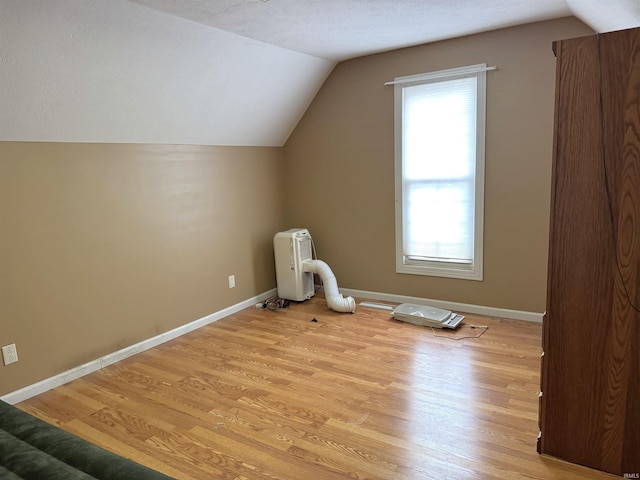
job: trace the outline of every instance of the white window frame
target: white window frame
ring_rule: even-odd
[[[389,83],[394,85],[395,117],[395,165],[396,273],[424,275],[482,281],[483,277],[484,188],[485,154],[486,92],[486,71],[495,68],[482,64],[422,74],[400,77]],[[443,260],[432,261],[424,259],[411,259],[404,256],[403,248],[403,89],[410,86],[465,77],[476,76],[477,82],[475,191],[473,260],[469,263],[462,263]]]

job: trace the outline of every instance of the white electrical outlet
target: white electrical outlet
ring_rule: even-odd
[[[235,275],[230,275],[228,278],[229,288],[234,288],[235,286]]]
[[[2,352],[4,363],[4,365],[7,365],[18,362],[18,358],[16,346],[15,344],[10,344],[2,347]]]

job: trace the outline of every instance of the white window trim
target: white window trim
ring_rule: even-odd
[[[484,202],[486,107],[486,71],[496,69],[483,64],[469,66],[397,78],[387,84],[394,85],[395,119],[395,195],[396,237],[396,273],[423,275],[481,281],[483,277]],[[438,79],[453,79],[471,75],[477,77],[476,165],[475,180],[474,252],[474,261],[470,264],[457,264],[452,262],[430,261],[417,261],[413,262],[405,260],[403,253],[403,212],[402,177],[402,131],[402,91],[403,87],[420,84]]]

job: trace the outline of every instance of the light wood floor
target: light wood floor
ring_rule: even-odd
[[[610,479],[616,477],[536,454],[541,325],[469,315],[461,332],[434,332],[439,335],[475,336],[483,331],[468,325],[486,325],[490,328],[479,338],[455,340],[436,336],[431,329],[394,321],[388,311],[359,307],[356,315],[330,312],[321,296],[276,312],[250,308],[160,346],[16,405],[24,410],[121,455],[180,479],[319,480],[350,479]]]

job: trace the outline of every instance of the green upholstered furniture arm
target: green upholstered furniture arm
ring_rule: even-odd
[[[103,449],[59,428],[45,422],[0,400],[0,479],[88,479],[123,480],[127,479],[152,480],[166,480],[170,477]]]

